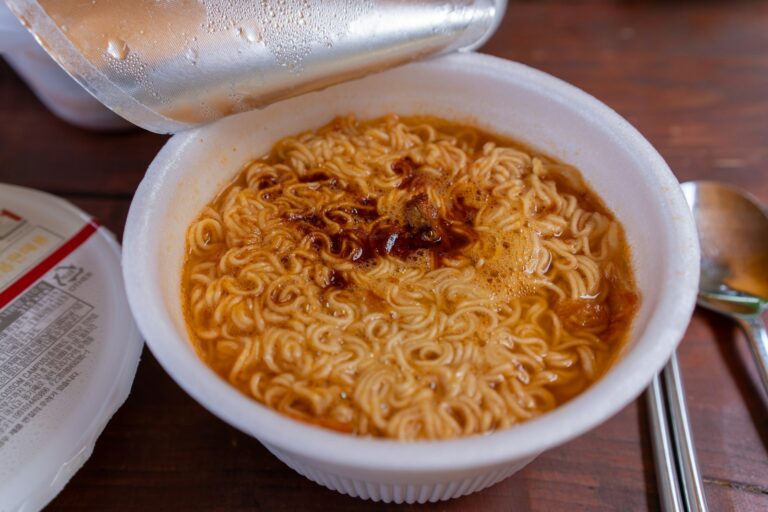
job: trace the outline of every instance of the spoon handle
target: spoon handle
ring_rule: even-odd
[[[763,386],[765,393],[768,394],[768,332],[762,319],[759,315],[753,315],[739,320],[740,324],[744,330],[747,336]]]

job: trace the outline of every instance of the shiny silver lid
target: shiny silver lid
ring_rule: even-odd
[[[9,6],[56,61],[100,101],[133,123],[154,132],[173,133],[238,112],[259,108],[280,100],[431,55],[479,47],[496,29],[504,12],[507,0],[135,0],[7,0]]]

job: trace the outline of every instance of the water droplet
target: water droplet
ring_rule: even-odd
[[[190,63],[195,64],[197,63],[198,57],[198,51],[194,48],[192,47],[188,47],[185,53],[185,57]]]
[[[257,27],[249,26],[251,27],[246,27],[243,31],[244,36],[247,41],[252,42],[261,41],[261,36],[259,31]]]
[[[123,60],[127,57],[129,52],[129,48],[125,41],[121,39],[116,38],[116,39],[108,39],[107,53],[113,58],[117,60]]]

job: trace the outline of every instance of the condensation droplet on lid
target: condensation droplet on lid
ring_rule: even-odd
[[[242,32],[246,40],[253,43],[261,40],[261,37],[259,31],[256,27],[245,27]]]
[[[195,48],[189,47],[185,52],[185,57],[190,63],[195,64],[197,63],[198,57],[198,52]]]
[[[333,2],[298,0],[264,0],[248,2],[237,2],[233,0],[198,0],[206,9],[205,30],[216,32],[227,31],[239,38],[252,43],[257,42],[264,46],[274,57],[278,64],[296,73],[301,72],[304,59],[311,53],[313,46],[334,46],[333,39],[344,35],[354,20],[374,7],[374,0],[340,0]],[[237,48],[233,50],[240,54],[244,48]]]
[[[129,48],[127,44],[124,40],[115,38],[117,39],[108,39],[107,53],[113,58],[117,60],[123,60],[127,57],[129,52]]]

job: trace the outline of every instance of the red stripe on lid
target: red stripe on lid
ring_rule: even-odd
[[[21,221],[22,219],[23,218],[10,211],[5,209],[1,209],[3,210],[0,213],[0,215],[5,216],[13,220],[17,221]]]
[[[0,308],[4,307],[25,290],[33,284],[57,264],[83,244],[90,236],[98,230],[99,224],[95,219],[91,219],[83,228],[60,246],[56,250],[35,266],[17,279],[6,288],[0,292]]]

